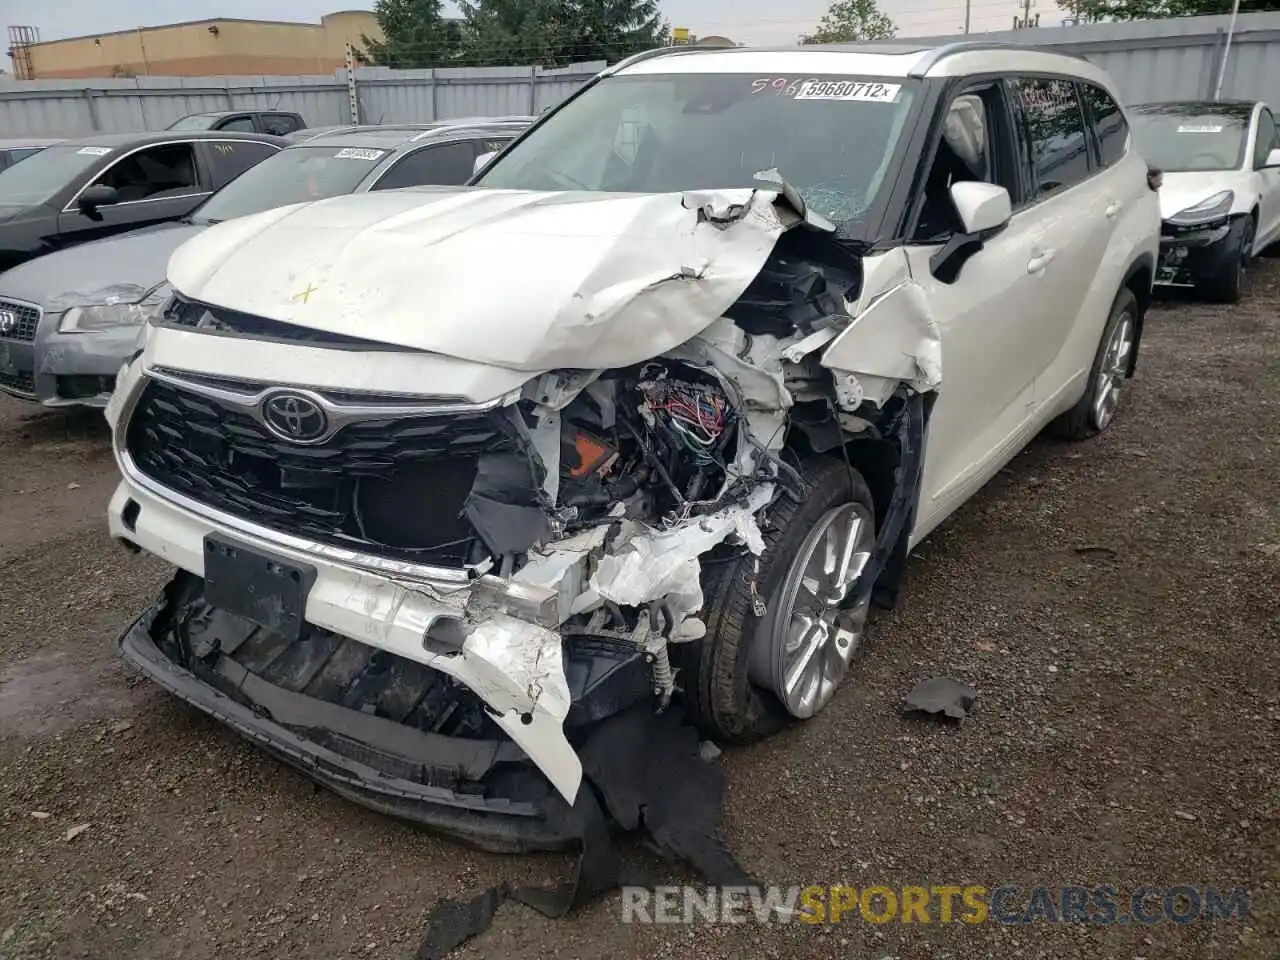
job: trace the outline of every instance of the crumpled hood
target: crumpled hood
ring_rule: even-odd
[[[170,260],[168,278],[178,292],[202,302],[326,332],[372,340],[521,371],[627,366],[661,354],[694,336],[721,315],[757,276],[782,232],[802,220],[772,189],[704,193],[635,195],[440,188],[351,195],[277,209],[219,224],[179,249]]]
[[[86,306],[114,302],[135,303],[164,279],[168,258],[183,242],[208,228],[202,225],[170,223],[72,247],[35,258],[0,274],[0,295],[39,304],[48,312],[62,312],[74,306]]]
[[[1183,172],[1164,173],[1159,192],[1161,216],[1166,219],[1224,190],[1233,190],[1236,194],[1232,209],[1232,213],[1250,210],[1252,199],[1248,194],[1248,174],[1241,171],[1189,171]]]

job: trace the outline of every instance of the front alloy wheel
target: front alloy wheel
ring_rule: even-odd
[[[794,558],[761,636],[757,637],[749,669],[752,681],[774,693],[790,716],[803,720],[812,717],[828,703],[841,683],[863,634],[870,603],[870,590],[854,607],[845,606],[872,554],[875,542],[874,522],[868,509],[860,503],[846,503],[827,512],[810,532]]]

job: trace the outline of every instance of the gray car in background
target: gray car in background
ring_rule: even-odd
[[[61,142],[61,138],[29,137],[28,136],[0,138],[0,170],[4,169],[37,154],[48,146]]]
[[[104,406],[114,386],[115,375],[135,345],[140,324],[169,298],[165,275],[170,255],[185,241],[215,223],[277,207],[346,194],[424,185],[461,185],[471,178],[477,158],[505,146],[532,122],[532,117],[464,120],[447,124],[348,128],[302,141],[259,163],[218,191],[187,218],[45,255],[0,274],[0,392],[49,405]]]

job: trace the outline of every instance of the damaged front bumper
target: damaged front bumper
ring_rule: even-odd
[[[322,703],[274,685],[246,671],[238,677],[231,669],[201,675],[175,661],[162,647],[162,624],[173,618],[173,586],[159,602],[136,621],[120,639],[123,656],[153,681],[345,798],[384,813],[435,828],[486,849],[502,852],[564,848],[575,838],[574,827],[566,820],[568,804],[550,788],[546,780],[511,741],[476,739],[462,741],[410,728],[336,704]],[[324,725],[325,741],[316,738],[316,724]],[[401,776],[389,774],[389,766],[398,766]],[[485,782],[501,784],[497,795]]]
[[[230,515],[215,515],[203,506],[199,513],[146,488],[148,482],[123,461],[126,473],[108,508],[112,536],[165,559],[196,577],[205,577],[207,537],[228,536],[256,555],[277,558],[314,572],[303,612],[306,623],[449,676],[485,699],[494,724],[535,761],[562,796],[574,798],[582,778],[581,764],[563,729],[571,703],[558,632],[502,613],[506,584],[500,580],[489,589],[477,588],[461,570],[449,579],[442,570],[432,580],[405,564],[397,574],[391,562],[361,556],[258,528]],[[493,614],[473,622],[466,605],[480,595],[493,603]],[[516,590],[510,608],[518,607],[521,590]]]
[[[1190,287],[1200,280],[1215,276],[1221,271],[1224,260],[1233,255],[1229,247],[1230,221],[1224,220],[1218,223],[1185,228],[1167,223],[1163,224],[1155,283],[1162,286]]]

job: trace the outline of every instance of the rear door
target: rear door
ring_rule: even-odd
[[[1035,282],[1034,303],[1027,320],[1036,326],[1031,362],[1037,376],[1048,369],[1060,355],[1089,300],[1084,294],[1093,284],[1126,198],[1118,194],[1095,158],[1078,83],[1067,78],[1015,77],[1010,82],[1024,155],[1030,164],[1031,184],[1026,272]],[[1055,393],[1058,385],[1045,383],[1037,388],[1038,399],[1043,403]]]
[[[203,163],[204,172],[212,189],[216,191],[256,164],[278,152],[280,148],[272,144],[257,141],[228,139],[201,141],[198,147]]]
[[[59,214],[58,223],[61,244],[74,244],[185,216],[211,193],[212,188],[207,171],[201,169],[195,142],[188,140],[148,145],[123,154],[115,159],[77,193]],[[78,209],[76,198],[83,189],[99,183],[115,188],[120,198],[118,203],[98,208],[97,219]]]

